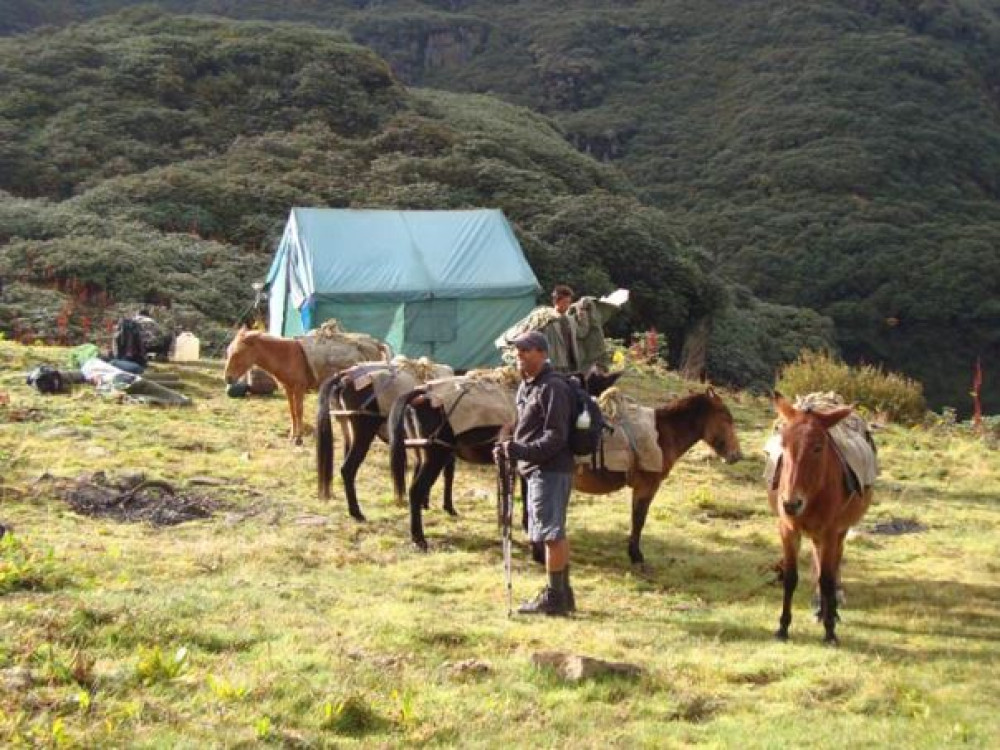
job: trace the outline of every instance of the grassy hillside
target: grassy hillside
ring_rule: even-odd
[[[406,0],[221,4],[204,0],[160,0],[160,8],[301,20],[343,29],[384,56],[404,82],[463,91],[490,92],[551,115],[579,150],[618,164],[655,204],[668,211],[685,243],[702,247],[724,273],[771,303],[808,306],[836,320],[839,343],[849,358],[883,362],[922,379],[933,402],[964,406],[973,362],[981,354],[992,372],[1000,362],[998,290],[1000,226],[1000,6],[988,0],[944,0],[932,3],[853,0],[641,0],[625,3],[597,1]],[[115,0],[87,4],[21,0],[5,21],[7,32],[108,11],[131,3]],[[1000,408],[1000,395],[993,388],[986,396],[992,409]]]
[[[297,450],[286,443],[287,414],[283,399],[233,400],[223,396],[219,361],[170,367],[196,405],[174,411],[107,402],[86,387],[67,397],[42,397],[25,387],[20,372],[41,361],[62,362],[66,350],[0,343],[0,389],[11,401],[0,409],[0,521],[14,529],[0,544],[0,741],[4,745],[175,747],[404,745],[502,747],[529,741],[552,747],[700,745],[744,747],[878,745],[889,735],[899,747],[995,746],[1000,730],[995,678],[1000,571],[995,560],[1000,462],[995,444],[972,438],[964,428],[905,429],[890,425],[877,432],[883,471],[872,510],[848,545],[840,649],[824,648],[804,584],[796,598],[791,643],[773,642],[781,595],[763,571],[777,558],[780,543],[761,490],[759,448],[773,418],[765,401],[728,392],[747,461],[724,467],[701,445],[683,459],[652,505],[645,535],[646,568],[632,568],[626,554],[628,495],[573,498],[570,523],[579,614],[568,621],[506,619],[494,505],[495,476],[461,465],[456,484],[457,520],[443,515],[437,490],[426,518],[431,553],[412,552],[403,509],[392,504],[385,447],[378,445],[360,475],[360,493],[369,523],[349,520],[339,486],[331,503],[316,500],[311,440]],[[169,528],[80,516],[64,501],[73,479],[101,471],[114,478],[137,471],[213,502],[214,516]],[[607,679],[571,685],[530,664],[534,652],[556,650],[639,664],[645,672],[638,680]],[[650,404],[684,386],[675,377],[643,370],[625,376],[625,390]],[[514,572],[515,597],[528,598],[542,581],[517,534]],[[917,522],[925,531],[902,536],[874,533],[894,521]]]
[[[739,309],[741,302],[716,275],[709,259],[688,241],[667,214],[641,204],[619,172],[573,150],[549,119],[489,97],[404,89],[381,59],[337,33],[299,25],[251,23],[166,15],[145,7],[86,24],[0,40],[0,130],[9,136],[0,150],[0,276],[7,285],[0,302],[0,330],[19,340],[79,341],[105,335],[115,317],[139,303],[155,306],[158,318],[196,330],[215,352],[250,300],[249,281],[262,277],[291,206],[380,207],[441,209],[488,206],[504,209],[544,287],[563,281],[595,295],[623,286],[633,290],[632,305],[613,322],[618,335],[656,325],[678,356],[689,331],[720,309]],[[739,382],[768,387],[772,373],[751,365],[763,358],[776,365],[784,361],[756,342],[729,363]],[[815,314],[795,311],[789,348],[832,345],[830,330]]]

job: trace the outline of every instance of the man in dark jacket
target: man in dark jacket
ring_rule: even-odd
[[[566,615],[576,607],[569,581],[569,544],[566,535],[566,515],[572,484],[574,460],[569,444],[569,434],[575,401],[572,391],[562,376],[555,372],[548,360],[548,341],[540,332],[531,331],[520,335],[513,342],[523,380],[517,392],[517,422],[512,439],[498,444],[497,451],[518,462],[518,472],[526,479],[529,520],[529,537],[533,543],[544,543],[548,584],[535,599],[521,606],[517,612],[524,614]]]

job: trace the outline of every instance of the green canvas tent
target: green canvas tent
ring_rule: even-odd
[[[540,287],[506,219],[499,210],[415,211],[293,208],[265,282],[269,292],[269,333],[289,337],[301,334],[334,317],[349,331],[368,333],[390,343],[394,351],[411,357],[426,356],[459,369],[500,363],[493,341],[496,336],[531,310]]]

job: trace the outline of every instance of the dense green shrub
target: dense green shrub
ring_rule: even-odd
[[[744,289],[737,288],[725,305],[713,318],[706,354],[705,371],[711,380],[759,391],[770,389],[780,368],[796,359],[803,350],[817,350],[832,351],[836,349],[833,321],[810,310],[760,302]]]
[[[782,368],[777,383],[777,390],[790,397],[817,391],[834,391],[843,397],[846,402],[858,405],[873,413],[894,421],[909,424],[917,423],[924,418],[927,408],[921,384],[898,373],[886,372],[880,367],[868,365],[852,367],[823,352],[807,352],[802,353],[796,361]]]

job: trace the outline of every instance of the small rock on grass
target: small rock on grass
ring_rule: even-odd
[[[440,668],[453,678],[463,678],[468,677],[481,676],[489,673],[492,669],[491,665],[487,662],[472,658],[456,662],[445,661]]]
[[[610,676],[631,678],[635,678],[642,674],[642,668],[636,665],[622,662],[610,662],[584,656],[559,652],[538,652],[532,655],[532,662],[535,667],[541,668],[545,667],[553,669],[562,679],[571,682],[579,682],[585,680]]]
[[[8,668],[0,671],[0,687],[9,692],[24,691],[29,689],[33,686],[34,682],[33,674],[30,670],[19,667]]]

